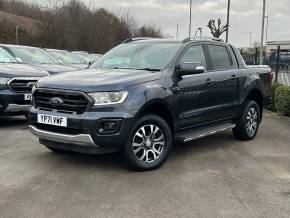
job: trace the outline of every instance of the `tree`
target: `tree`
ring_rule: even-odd
[[[216,26],[216,20],[212,19],[210,20],[209,21],[207,27],[210,29],[211,33],[213,36],[213,37],[218,38],[225,32],[227,31],[229,26],[227,25],[222,25],[222,23],[221,19],[218,19],[217,24]]]
[[[12,17],[16,15],[21,16],[20,22],[23,23],[23,19],[29,17],[27,25],[23,25],[13,22],[9,24],[0,21],[0,43],[15,43],[15,26],[19,26],[23,31],[19,32],[21,40],[21,44],[27,45],[31,45],[49,48],[54,48],[70,50],[84,50],[89,52],[104,53],[123,41],[128,38],[140,36],[157,37],[162,37],[163,33],[157,26],[150,24],[138,25],[134,17],[130,16],[129,11],[119,12],[114,12],[104,8],[94,8],[93,5],[94,0],[49,0],[31,1],[34,2],[41,2],[42,4],[37,3],[33,4],[23,0],[0,0],[1,11],[9,13]],[[31,27],[30,23],[36,23],[32,26],[39,31],[33,31],[37,34],[32,34],[31,28],[25,26]]]
[[[154,25],[152,25],[146,24],[148,25],[144,25],[139,28],[136,29],[134,36],[137,37],[152,37],[163,38],[163,36],[162,32],[159,28]]]

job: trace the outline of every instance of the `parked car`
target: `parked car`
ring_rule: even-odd
[[[264,105],[268,103],[272,81],[272,74],[269,66],[246,66],[237,49],[233,46],[214,39],[186,39],[182,41],[177,41],[161,39],[136,39],[126,40],[126,41],[109,52],[92,65],[90,69],[46,78],[39,81],[33,94],[33,104],[30,110],[29,120],[31,132],[39,137],[41,143],[54,152],[72,151],[86,153],[103,153],[120,151],[129,166],[138,170],[150,170],[155,169],[162,165],[170,154],[173,141],[187,142],[231,128],[235,137],[242,140],[251,140],[256,136],[262,117]]]
[[[77,55],[72,53],[68,51],[55,49],[44,49],[47,51],[52,55],[60,62],[65,65],[78,69],[86,69],[89,65],[88,63]]]
[[[76,70],[75,68],[67,66],[64,65],[59,62],[51,55],[43,49],[39,48],[26,46],[12,45],[2,44],[0,46],[10,53],[19,63],[28,64],[42,70],[44,70],[48,72],[52,75]]]
[[[92,63],[93,63],[103,56],[102,54],[90,54],[89,62]]]
[[[91,54],[87,52],[83,51],[73,51],[72,53],[79,56],[79,57],[83,59],[88,63],[86,64],[90,65],[92,64],[102,56],[101,54]]]
[[[77,55],[88,63],[89,63],[89,56],[90,56],[88,52],[84,51],[72,51],[73,54]]]
[[[26,114],[29,105],[31,100],[31,92],[33,85],[42,77],[50,75],[42,70],[36,69],[28,65],[23,64],[19,64],[7,51],[0,47],[0,115],[22,115]]]

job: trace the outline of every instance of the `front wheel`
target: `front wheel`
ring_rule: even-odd
[[[135,170],[142,171],[151,170],[155,169],[159,167],[165,162],[168,157],[172,147],[172,136],[171,131],[167,123],[161,117],[154,115],[145,115],[139,119],[132,129],[130,136],[126,144],[122,150],[124,160],[126,161],[129,167]]]
[[[233,135],[234,133],[235,138],[242,140],[249,140],[253,139],[256,135],[258,131],[260,122],[261,120],[261,113],[258,104],[254,101],[247,101],[245,105],[245,107],[244,111],[242,115],[239,119],[236,124],[236,126],[233,130]]]

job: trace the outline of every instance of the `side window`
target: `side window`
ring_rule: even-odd
[[[206,60],[202,45],[196,45],[191,47],[190,47],[183,55],[180,61],[180,63],[189,62],[196,62],[201,63],[206,69]]]
[[[218,70],[227,69],[231,67],[232,65],[232,61],[230,57],[227,49],[225,46],[215,45],[208,45],[208,48],[211,59],[211,65],[210,70]]]

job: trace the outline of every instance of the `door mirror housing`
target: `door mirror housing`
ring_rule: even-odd
[[[179,67],[179,74],[183,76],[183,75],[200,74],[205,72],[205,68],[201,63],[193,62],[183,62],[185,63],[181,63]]]

